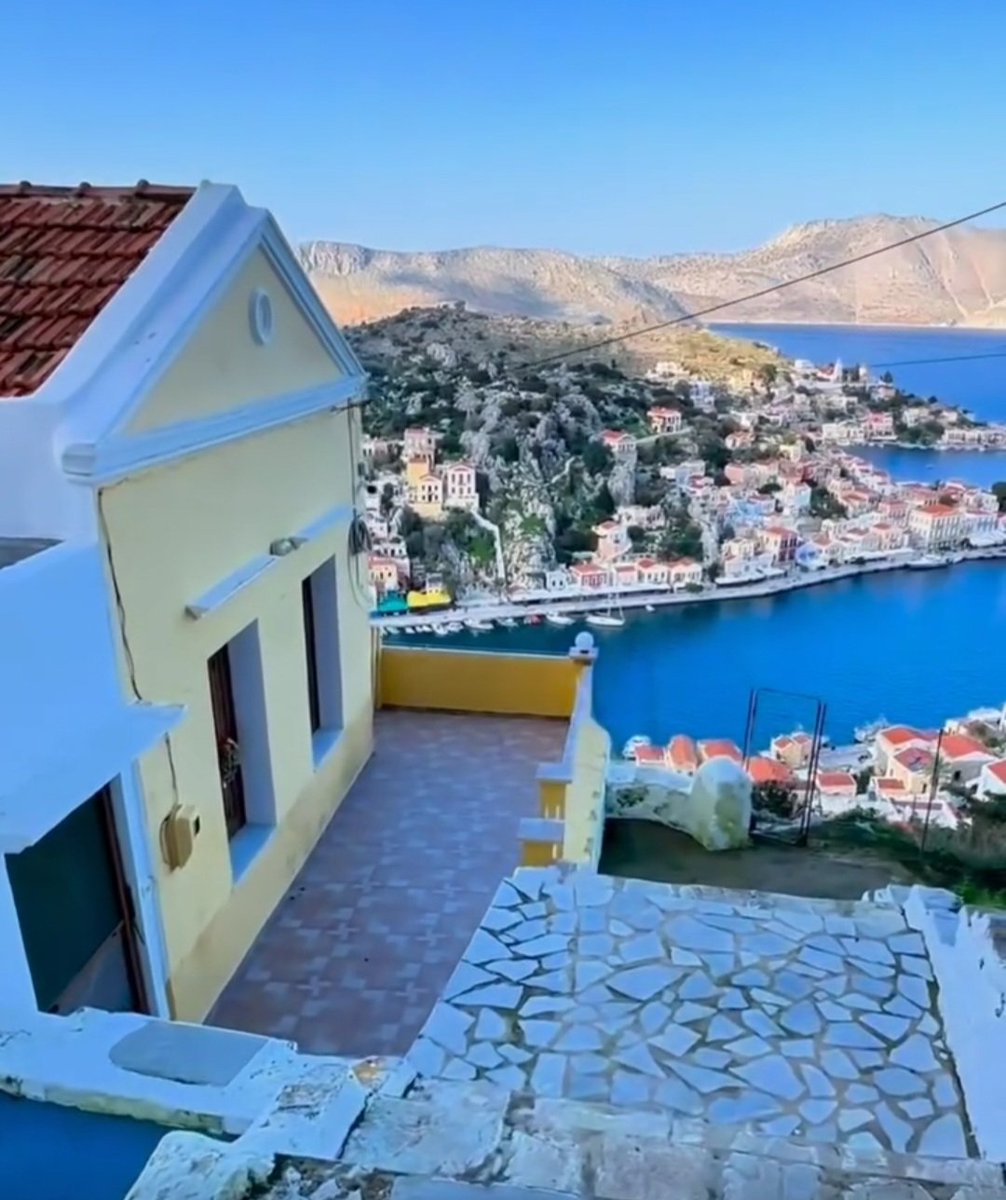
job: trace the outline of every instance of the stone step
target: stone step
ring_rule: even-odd
[[[799,896],[759,890],[735,889],[702,885],[663,883],[640,879],[602,876],[617,890],[642,894],[659,904],[684,907],[711,906],[707,911],[733,915],[740,909],[742,915],[753,916],[773,910],[813,912],[824,917],[831,915],[849,918],[865,917],[898,906],[901,892],[907,894],[908,889],[885,889],[858,900],[842,900]],[[518,867],[507,881],[530,899],[536,900],[545,889],[550,889],[558,883],[565,883],[576,891],[590,887],[590,879],[599,877],[587,868],[559,864],[549,867]]]
[[[755,1134],[749,1127],[713,1125],[701,1120],[673,1120],[666,1114],[508,1092],[488,1084],[422,1081],[403,1099],[374,1096],[364,1119],[348,1140],[342,1161],[359,1187],[367,1182],[394,1184],[397,1200],[439,1200],[440,1195],[401,1178],[462,1182],[471,1190],[443,1189],[442,1200],[504,1200],[543,1192],[604,1200],[708,1200],[713,1197],[729,1200],[835,1200],[842,1196],[878,1200],[1006,1200],[1006,1179],[1002,1165],[974,1159],[932,1158]]]

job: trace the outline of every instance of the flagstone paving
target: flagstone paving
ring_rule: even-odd
[[[935,985],[922,940],[895,906],[677,887],[552,868],[520,871],[502,885],[408,1056],[414,1067],[424,1075],[456,1080],[485,1079],[513,1090],[530,1089],[540,1095],[666,1110],[720,1124],[746,1124],[768,1134],[940,1157],[962,1157],[973,1152],[958,1085],[935,1004]]]

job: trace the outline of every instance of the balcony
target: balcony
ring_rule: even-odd
[[[607,738],[590,717],[590,656],[501,655],[395,647],[381,650],[374,754],[210,1015],[211,1024],[297,1041],[302,1052],[347,1055],[402,1054],[409,1048],[474,932],[501,879],[521,864],[543,864],[570,855],[594,862]]]

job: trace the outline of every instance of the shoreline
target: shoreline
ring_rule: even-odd
[[[810,328],[834,328],[868,330],[875,329],[917,330],[930,333],[938,331],[951,332],[958,330],[974,333],[987,333],[993,336],[1006,337],[1006,326],[994,327],[983,325],[953,324],[924,324],[889,322],[871,322],[867,323],[835,320],[801,320],[771,321],[754,319],[734,322],[712,322],[705,324],[708,329],[715,331],[717,327],[742,326],[753,326],[769,328],[803,327]]]
[[[747,584],[710,586],[697,593],[661,591],[622,593],[617,596],[617,608],[629,609],[754,599],[810,588],[861,576],[911,569],[914,557],[897,560],[881,559],[861,564],[850,564],[783,578],[760,580]],[[534,599],[527,601],[461,605],[436,612],[415,612],[387,617],[371,615],[371,625],[377,629],[394,630],[419,624],[434,626],[469,620],[493,620],[550,613],[573,614],[591,612],[606,608],[612,598],[609,594],[599,593],[593,595],[562,598]],[[963,562],[929,569],[945,571],[964,563],[1006,561],[1006,546],[962,551]]]

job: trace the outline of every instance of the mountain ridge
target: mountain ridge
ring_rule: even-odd
[[[406,308],[460,302],[478,311],[589,325],[669,320],[770,287],[940,226],[934,218],[879,215],[798,223],[753,249],[724,253],[682,253],[648,257],[582,256],[559,250],[486,246],[415,252],[383,250],[352,243],[315,241],[300,246],[300,258],[334,317],[349,325],[383,317]],[[895,248],[838,271],[732,306],[730,320],[758,322],[935,325],[1006,327],[1006,229],[959,226]]]

